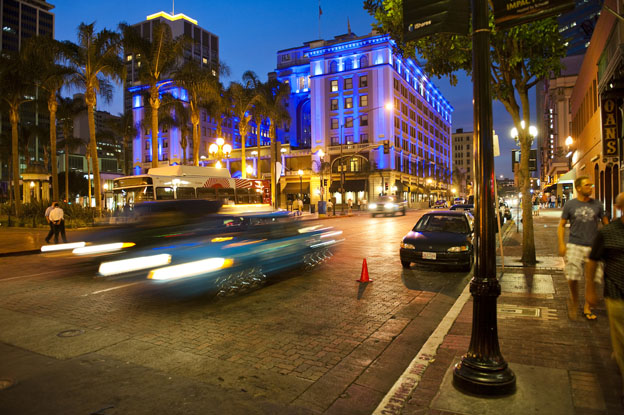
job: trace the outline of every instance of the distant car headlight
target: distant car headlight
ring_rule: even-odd
[[[464,245],[460,246],[455,246],[448,249],[447,252],[459,252],[468,251],[469,248],[468,245]]]
[[[384,206],[385,209],[393,209],[396,205],[392,203],[385,203]]]
[[[375,203],[370,203],[369,206],[370,209],[375,209],[377,208],[377,204]]]
[[[401,242],[400,247],[406,249],[415,249],[415,246],[412,244]]]

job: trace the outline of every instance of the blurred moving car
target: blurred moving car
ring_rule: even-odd
[[[400,200],[395,196],[383,196],[377,201],[369,204],[368,208],[372,215],[373,218],[380,214],[385,216],[394,215],[400,211],[404,217],[406,215],[407,203],[408,202]]]
[[[190,291],[197,290],[214,289],[218,295],[229,295],[241,290],[262,285],[269,274],[300,266],[310,268],[333,256],[330,249],[341,242],[340,236],[342,232],[329,227],[309,226],[286,211],[248,212],[238,209],[221,208],[221,202],[201,200],[146,201],[135,206],[135,220],[122,226],[108,227],[94,234],[84,245],[71,251],[77,257],[96,266],[100,276],[113,278],[126,277],[143,277],[155,283],[182,285]]]
[[[455,205],[460,204],[464,204],[466,203],[466,199],[463,197],[456,197],[453,202]]]
[[[421,217],[414,227],[402,240],[400,247],[400,260],[403,268],[409,268],[411,263],[449,265],[456,265],[467,271],[471,269],[474,261],[473,244],[474,233],[472,216],[468,212],[458,211],[440,211],[436,212],[428,212]]]

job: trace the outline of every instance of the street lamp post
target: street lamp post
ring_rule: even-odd
[[[324,156],[325,154],[322,149],[318,151],[318,153],[320,164],[319,171],[320,169],[320,180],[321,186],[320,184],[321,192],[321,201],[324,201],[324,196],[325,190],[323,172],[324,174]]]
[[[304,173],[303,170],[299,169],[298,172],[298,173],[300,180],[300,196],[302,201],[303,201],[303,197],[302,182],[302,178]]]
[[[107,208],[107,192],[109,187],[108,183],[104,183],[103,186],[104,193],[103,191],[104,197],[104,210],[108,209]]]
[[[568,169],[571,170],[572,166],[572,158],[573,152],[571,148],[574,142],[572,137],[568,136],[565,141],[565,144],[567,148],[568,152],[566,155],[568,159]]]
[[[220,137],[216,139],[216,143],[211,144],[209,147],[209,155],[217,160],[215,164],[215,168],[221,168],[222,166],[221,160],[225,158],[229,158],[230,153],[231,155],[232,148],[230,144],[226,144],[223,138]]]
[[[496,274],[496,257],[494,223],[494,169],[492,117],[492,108],[490,88],[490,61],[489,57],[490,39],[490,32],[488,24],[488,2],[484,0],[472,0],[472,48],[474,112],[475,184],[475,225],[476,241],[474,274],[470,284],[470,291],[473,297],[472,327],[470,344],[467,352],[455,367],[453,373],[453,384],[460,390],[480,395],[502,395],[512,393],[515,389],[516,379],[500,351],[497,330],[497,298],[501,292],[501,287]]]

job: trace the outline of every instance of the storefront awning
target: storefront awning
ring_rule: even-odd
[[[309,181],[307,184],[306,182],[302,183],[302,186],[300,183],[296,183],[292,182],[294,183],[287,183],[286,185],[281,191],[282,194],[297,194],[301,193],[301,188],[304,194],[309,193],[309,187],[310,189]]]
[[[565,184],[572,183],[575,181],[576,177],[576,172],[575,170],[571,170],[559,177],[557,184]]]
[[[345,192],[354,192],[365,191],[366,180],[362,179],[357,179],[353,180],[345,180],[344,185]],[[330,193],[340,192],[340,188],[341,182],[337,180],[331,183],[329,190]]]

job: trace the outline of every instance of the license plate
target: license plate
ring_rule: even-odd
[[[423,252],[422,254],[422,258],[424,259],[435,260],[436,258],[436,253],[434,252]]]

